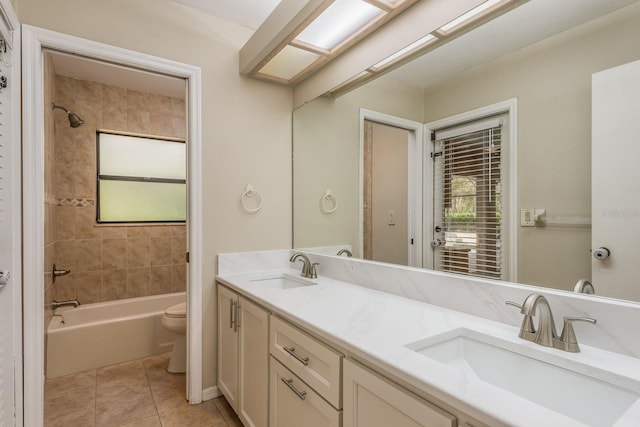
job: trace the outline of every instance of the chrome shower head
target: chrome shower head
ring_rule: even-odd
[[[70,127],[75,128],[79,127],[84,124],[84,121],[76,114],[68,110],[64,107],[56,105],[57,104],[51,103],[52,109],[57,109],[55,108],[61,109],[67,113]]]

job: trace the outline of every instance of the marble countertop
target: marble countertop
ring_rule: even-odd
[[[502,341],[529,348],[543,359],[568,369],[578,366],[595,368],[592,373],[601,379],[611,381],[640,394],[640,360],[635,358],[583,345],[581,353],[568,353],[540,346],[518,338],[518,328],[464,313],[323,277],[313,280],[317,285],[283,289],[275,289],[264,286],[258,279],[286,274],[299,278],[299,270],[287,269],[275,269],[267,271],[218,275],[216,279],[324,339],[366,360],[375,367],[399,378],[417,388],[490,425],[498,424],[524,426],[582,426],[587,425],[483,381],[475,376],[444,365],[407,348],[407,344],[427,339],[461,328],[489,335]],[[614,425],[619,427],[640,425],[640,401],[636,401]],[[548,387],[558,387],[552,383]]]

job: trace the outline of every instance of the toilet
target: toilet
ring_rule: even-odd
[[[186,303],[180,303],[166,309],[162,319],[163,326],[176,335],[169,364],[167,371],[171,373],[184,373],[186,370],[186,327],[187,323],[186,314]]]

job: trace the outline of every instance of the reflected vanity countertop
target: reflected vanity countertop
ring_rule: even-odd
[[[279,269],[259,272],[223,274],[217,276],[217,280],[324,339],[367,361],[371,365],[447,403],[489,425],[546,426],[581,426],[588,425],[481,380],[473,374],[451,368],[408,348],[407,344],[429,339],[462,328],[495,338],[512,345],[527,348],[554,364],[571,370],[573,366],[593,367],[594,375],[605,381],[611,381],[640,395],[640,360],[582,344],[580,353],[568,353],[544,347],[518,338],[519,329],[513,326],[324,277],[313,280],[316,285],[294,287],[285,289],[264,286],[264,278],[283,276],[299,277],[299,270]],[[640,426],[640,400],[638,400],[615,422],[615,426]],[[548,385],[550,389],[558,386],[551,377]]]

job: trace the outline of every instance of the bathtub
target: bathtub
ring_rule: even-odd
[[[76,308],[61,307],[57,309],[47,328],[47,377],[52,378],[106,366],[171,351],[175,335],[164,328],[161,322],[165,309],[171,306],[185,301],[186,296],[185,292],[169,294],[82,305]]]

